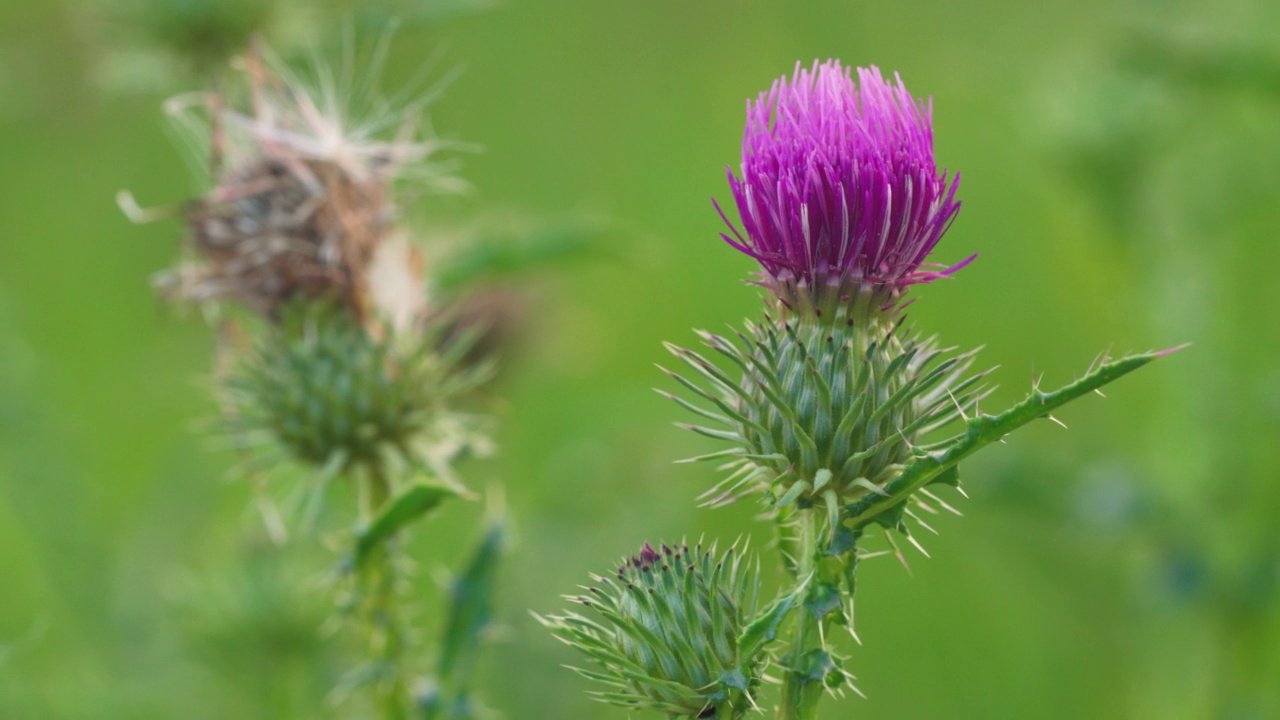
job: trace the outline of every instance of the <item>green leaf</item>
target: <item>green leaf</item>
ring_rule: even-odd
[[[355,568],[359,569],[376,548],[396,533],[435,508],[446,499],[458,496],[457,490],[444,486],[424,483],[416,483],[389,501],[378,515],[363,532],[359,533],[356,539],[354,556]]]
[[[481,634],[492,622],[493,587],[505,531],[503,522],[496,518],[490,524],[462,574],[455,579],[449,593],[449,609],[440,648],[438,670],[443,685],[456,693],[467,687],[480,644]]]
[[[828,615],[842,610],[842,599],[838,587],[831,583],[814,583],[804,601],[804,606],[812,615],[815,619],[820,621]],[[833,569],[838,571],[842,568],[843,563]]]
[[[744,629],[737,640],[740,662],[748,662],[770,642],[776,638],[779,627],[793,608],[804,589],[802,584],[797,590],[775,601]]]
[[[719,677],[719,683],[724,686],[738,691],[745,694],[749,691],[748,677],[740,670],[735,668],[726,671]]]
[[[942,472],[932,479],[929,484],[936,484],[947,485],[953,487],[960,487],[960,480],[958,466],[953,465]]]
[[[842,526],[836,530],[827,549],[827,554],[838,557],[843,555],[855,547],[857,540],[857,534],[847,528]]]

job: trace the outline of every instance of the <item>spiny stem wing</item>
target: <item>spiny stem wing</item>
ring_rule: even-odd
[[[1172,351],[1162,351],[1128,356],[1117,360],[1097,364],[1083,377],[1055,391],[1046,393],[1036,388],[1020,403],[997,415],[977,415],[967,420],[964,433],[940,444],[939,449],[919,455],[907,464],[903,472],[884,487],[884,494],[869,494],[845,506],[845,523],[856,531],[875,521],[882,514],[900,506],[915,492],[939,480],[965,458],[1035,419],[1046,416],[1054,410],[1127,374]]]

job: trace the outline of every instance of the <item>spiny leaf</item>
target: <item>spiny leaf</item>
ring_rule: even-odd
[[[959,487],[960,481],[958,466],[954,465],[948,468],[931,480],[929,484],[941,484],[948,485],[952,487]]]
[[[883,496],[867,495],[845,507],[846,523],[856,531],[873,522],[884,524],[880,516],[887,512],[902,508],[907,498],[916,491],[940,478],[951,480],[943,475],[963,459],[1028,423],[1167,354],[1170,350],[1128,356],[1114,361],[1103,363],[1081,378],[1053,392],[1045,393],[1036,390],[1021,402],[998,415],[982,415],[969,419],[965,433],[939,444],[940,449],[917,457],[906,465],[902,473],[885,487]],[[896,517],[886,518],[896,526]]]
[[[794,607],[804,588],[803,584],[796,591],[778,599],[767,608],[742,631],[737,640],[740,656],[744,660],[753,658],[770,642],[776,638],[779,626]]]
[[[842,610],[842,598],[837,586],[828,582],[815,582],[807,594],[803,603],[805,608],[815,619],[820,621],[828,615]],[[838,567],[843,568],[843,563],[837,563]]]

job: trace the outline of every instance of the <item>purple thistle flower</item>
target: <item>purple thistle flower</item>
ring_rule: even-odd
[[[798,62],[790,82],[785,76],[748,105],[740,179],[728,168],[729,183],[743,222],[744,237],[716,205],[733,234],[721,234],[731,246],[759,261],[766,274],[765,281],[787,304],[805,299],[819,308],[827,303],[825,286],[844,302],[852,289],[870,285],[896,298],[904,287],[949,275],[973,260],[973,256],[952,267],[923,263],[960,209],[955,194],[960,176],[937,171],[932,148],[931,103],[915,101],[895,74],[893,83],[887,82],[876,67],[858,69],[857,83],[837,59],[803,69]]]

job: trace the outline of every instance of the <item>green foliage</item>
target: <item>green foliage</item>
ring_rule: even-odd
[[[367,527],[357,532],[353,558],[357,570],[375,549],[394,535],[419,520],[446,500],[460,494],[454,488],[417,482],[403,489],[382,508]]]
[[[447,591],[448,605],[437,657],[436,678],[419,698],[418,703],[426,720],[437,718],[472,718],[476,716],[476,705],[471,688],[479,652],[493,623],[495,585],[506,532],[505,522],[499,517],[490,521],[466,565],[458,576],[452,579]]]
[[[1166,354],[1171,351],[1163,351],[1128,356],[1109,362],[1102,355],[1084,376],[1062,388],[1046,393],[1037,387],[1020,403],[996,415],[977,413],[965,419],[965,432],[958,436],[922,447],[894,478],[875,494],[866,496],[844,507],[842,522],[858,533],[873,522],[889,528],[907,531],[901,516],[908,501],[919,491],[931,484],[957,485],[959,480],[957,464],[983,447],[1001,440],[1010,433],[1035,419],[1052,417],[1051,412],[1072,401],[1092,392]]]
[[[322,591],[319,573],[328,558],[299,542],[281,548],[260,540],[241,543],[234,566],[213,570],[183,571],[164,585],[176,615],[173,619],[183,649],[201,660],[203,665],[233,686],[247,717],[289,716],[317,712],[335,680],[346,644],[316,632],[332,613],[332,601]]]

